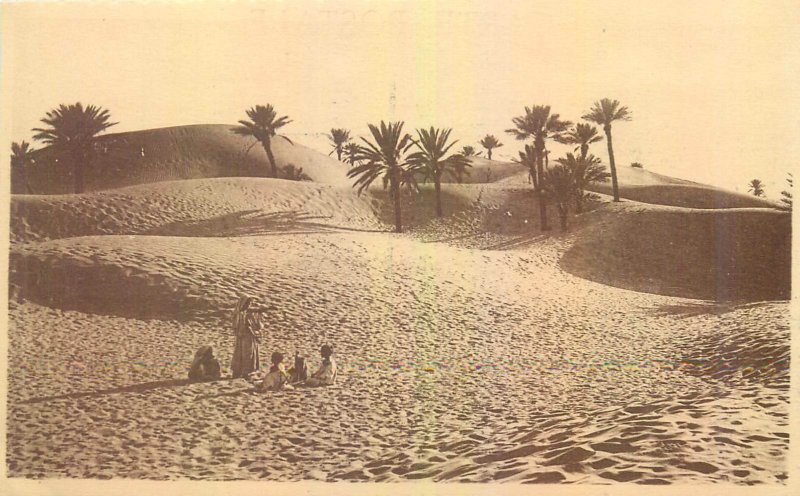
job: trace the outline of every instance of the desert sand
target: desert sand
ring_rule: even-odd
[[[9,312],[8,470],[9,476],[227,480],[234,479],[354,481],[564,482],[664,484],[700,482],[781,483],[786,480],[789,437],[789,216],[764,203],[706,187],[638,177],[627,188],[640,196],[614,205],[601,193],[592,211],[572,218],[569,232],[541,235],[529,187],[515,164],[480,164],[498,170],[495,183],[445,184],[445,219],[433,219],[430,188],[405,203],[406,234],[391,233],[385,192],[376,189],[358,197],[343,178],[347,167],[305,148],[311,183],[248,177],[202,178],[180,141],[217,127],[191,126],[148,135],[168,152],[163,182],[109,180],[107,189],[76,195],[13,195]],[[261,351],[263,363],[273,350],[304,354],[316,365],[320,344],[333,343],[340,369],[336,386],[259,394],[243,379],[189,384],[184,378],[195,349],[211,344],[227,370],[233,345],[229,320],[236,296],[251,293],[270,306]],[[673,188],[689,188],[702,203],[666,202],[683,194]],[[220,137],[215,149],[236,150],[241,143]],[[145,135],[125,134],[134,149]],[[720,255],[714,242],[737,247]],[[766,246],[775,251],[770,256],[754,256]],[[684,268],[668,264],[681,256]]]

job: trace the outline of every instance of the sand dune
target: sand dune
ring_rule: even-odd
[[[505,162],[494,160],[490,160],[483,157],[470,157],[471,167],[466,170],[470,173],[463,177],[462,182],[467,184],[474,183],[492,183],[521,173],[527,170],[524,166],[513,162]],[[446,175],[441,179],[445,182],[456,183],[457,181],[448,175]]]
[[[620,197],[639,202],[662,205],[701,209],[754,208],[778,208],[778,204],[770,200],[701,185],[694,186],[690,185],[621,185],[620,190]],[[612,191],[610,184],[597,184],[590,187],[592,191],[610,195]]]
[[[425,479],[438,481],[593,482],[625,481],[654,484],[719,481],[748,483],[784,481],[788,437],[787,374],[788,323],[785,303],[728,308],[602,286],[562,272],[556,263],[570,241],[551,238],[519,250],[482,251],[458,248],[389,234],[343,232],[235,238],[181,238],[161,236],[103,236],[56,240],[22,246],[20,252],[49,264],[43,275],[68,269],[79,278],[94,274],[92,283],[59,285],[55,279],[38,281],[28,302],[11,305],[8,468],[14,476],[128,477],[297,480],[302,479],[391,481]],[[341,380],[334,388],[255,395],[243,380],[188,385],[182,379],[194,348],[212,343],[227,365],[232,344],[225,319],[235,293],[249,291],[272,304],[262,354],[278,349],[311,355],[323,340],[336,343]],[[697,365],[713,365],[722,350],[739,358],[721,379],[718,373],[701,374]],[[739,332],[747,322],[759,322],[760,334]],[[687,308],[676,321],[674,308]]]
[[[618,167],[618,177],[620,197],[637,202],[680,207],[703,209],[730,208],[780,208],[777,202],[767,199],[739,193],[681,179],[671,177],[636,168],[626,167]],[[521,172],[499,180],[505,184],[528,184],[528,172]],[[612,195],[612,187],[610,182],[592,184],[587,191],[608,195]]]
[[[574,274],[603,283],[635,290],[702,299],[752,301],[789,298],[791,283],[791,217],[789,213],[771,209],[719,209],[701,210],[622,203],[611,205],[586,215],[593,217],[561,262],[564,268]]]
[[[753,196],[667,176],[642,169],[624,166],[617,168],[617,172],[621,197],[638,202],[681,207],[704,209],[733,208],[777,208],[779,204],[770,200]],[[610,182],[593,185],[589,190],[609,195],[612,193],[611,184]]]
[[[788,299],[790,284],[790,214],[773,209],[687,209],[628,203],[612,205],[602,198],[602,209],[573,218],[571,231],[579,233],[572,249],[566,253],[562,265],[572,273],[605,284],[660,294],[718,300]],[[377,186],[359,197],[352,188],[273,179],[220,178],[214,179],[165,182],[80,195],[16,196],[12,197],[11,239],[18,242],[107,234],[136,234],[182,236],[233,236],[267,234],[285,231],[353,230],[390,231],[394,220],[388,192]],[[442,192],[445,218],[435,219],[433,185],[422,185],[420,194],[405,193],[403,199],[403,223],[416,236],[429,241],[451,240],[468,247],[484,249],[503,248],[527,243],[538,237],[538,206],[529,187],[512,183],[443,185]],[[550,223],[558,234],[556,209],[550,208]]]
[[[192,125],[103,135],[98,138],[96,159],[86,174],[87,190],[104,190],[139,184],[181,179],[195,179],[234,176],[268,176],[269,166],[264,149],[251,138],[244,138],[230,132],[231,125]],[[695,208],[776,208],[779,204],[769,200],[732,192],[631,167],[618,167],[621,196],[639,202]],[[293,145],[277,137],[273,142],[273,151],[279,168],[291,164],[301,168],[315,182],[343,186],[350,186],[353,182],[346,177],[348,165],[298,143]],[[27,175],[34,194],[71,193],[71,168],[58,163],[52,149],[46,148],[35,153],[36,164],[31,167]],[[482,157],[471,157],[470,174],[463,177],[463,183],[490,183],[527,184],[527,169],[514,162],[491,161]],[[12,193],[24,193],[24,186],[15,175],[12,181]],[[591,191],[610,194],[610,183],[592,186]],[[447,175],[442,181],[457,182]]]
[[[15,242],[104,234],[179,234],[189,226],[191,233],[220,236],[253,233],[263,230],[275,230],[290,224],[305,224],[308,229],[324,224],[332,227],[374,229],[379,226],[374,211],[376,205],[368,194],[359,197],[349,186],[340,187],[316,183],[259,178],[219,178],[211,179],[164,182],[79,195],[13,195],[11,202],[11,239]]]
[[[276,153],[297,161],[318,183],[242,177],[215,178],[239,146],[225,126],[193,126],[130,134],[114,148],[129,153],[146,137],[154,159],[128,178],[111,168],[91,179],[98,189],[129,181],[154,183],[75,195],[16,195],[12,197],[9,321],[8,470],[11,477],[174,478],[353,481],[564,482],[663,484],[700,482],[781,483],[787,479],[789,331],[788,301],[745,303],[789,295],[789,214],[769,208],[688,208],[625,201],[614,205],[604,194],[562,234],[551,207],[552,233],[538,232],[538,205],[522,175],[510,164],[497,182],[443,185],[444,218],[435,218],[432,185],[403,198],[404,234],[391,234],[392,212],[386,193],[377,186],[359,197],[343,178],[343,166],[313,151],[276,144]],[[228,321],[232,304],[240,293],[254,293],[270,308],[261,353],[262,363],[274,349],[313,357],[322,342],[335,343],[340,369],[338,385],[257,395],[243,379],[190,384],[183,380],[195,349],[212,344],[227,369],[233,344]],[[634,170],[626,187],[648,193],[648,202],[684,203],[689,188],[704,204],[756,206],[709,187]]]
[[[86,190],[104,190],[139,184],[180,179],[195,179],[228,176],[269,176],[269,165],[265,151],[253,138],[241,137],[230,132],[231,125],[194,125],[102,135],[97,138],[96,157],[86,173]],[[291,164],[301,168],[315,182],[338,185],[351,185],[346,177],[347,165],[298,143],[292,145],[279,137],[273,140],[273,153],[279,168]],[[56,162],[57,157],[51,148],[44,148],[34,155],[36,163],[29,170],[29,179],[33,192],[37,194],[72,193],[72,169]],[[16,193],[25,192],[22,184],[12,184],[12,191]]]

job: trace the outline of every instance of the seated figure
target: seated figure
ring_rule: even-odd
[[[282,353],[278,352],[274,352],[271,357],[272,364],[269,372],[264,377],[260,384],[257,388],[262,391],[278,391],[287,388],[292,388],[289,384],[289,376],[286,371],[283,362],[284,357]]]
[[[335,361],[332,356],[333,354],[333,347],[327,344],[322,346],[320,351],[323,359],[321,366],[305,383],[306,386],[313,387],[332,385],[335,383],[337,372],[337,367]]]
[[[213,348],[210,346],[201,346],[195,354],[192,364],[188,373],[189,379],[195,381],[218,380],[221,376],[221,370],[219,362],[213,354]]]

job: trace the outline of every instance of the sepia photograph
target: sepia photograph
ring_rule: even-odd
[[[105,480],[121,490],[152,483],[155,491],[245,481],[258,493],[434,494],[576,492],[648,494],[680,487],[680,494],[796,494],[799,463],[792,446],[798,423],[790,344],[799,324],[792,307],[793,176],[800,153],[800,27],[800,4],[788,1],[723,0],[659,2],[601,1],[264,1],[254,2],[21,2],[0,4],[0,75],[4,254],[4,481],[10,494],[72,494],[78,486],[103,494]]]

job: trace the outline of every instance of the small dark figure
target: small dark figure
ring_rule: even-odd
[[[219,362],[213,354],[213,348],[210,346],[202,346],[195,354],[193,361],[188,374],[189,379],[195,381],[218,380],[221,376],[221,370]]]
[[[308,377],[308,370],[305,358],[301,356],[296,352],[294,360],[294,366],[288,371],[289,373],[291,382],[294,383],[306,381]]]

